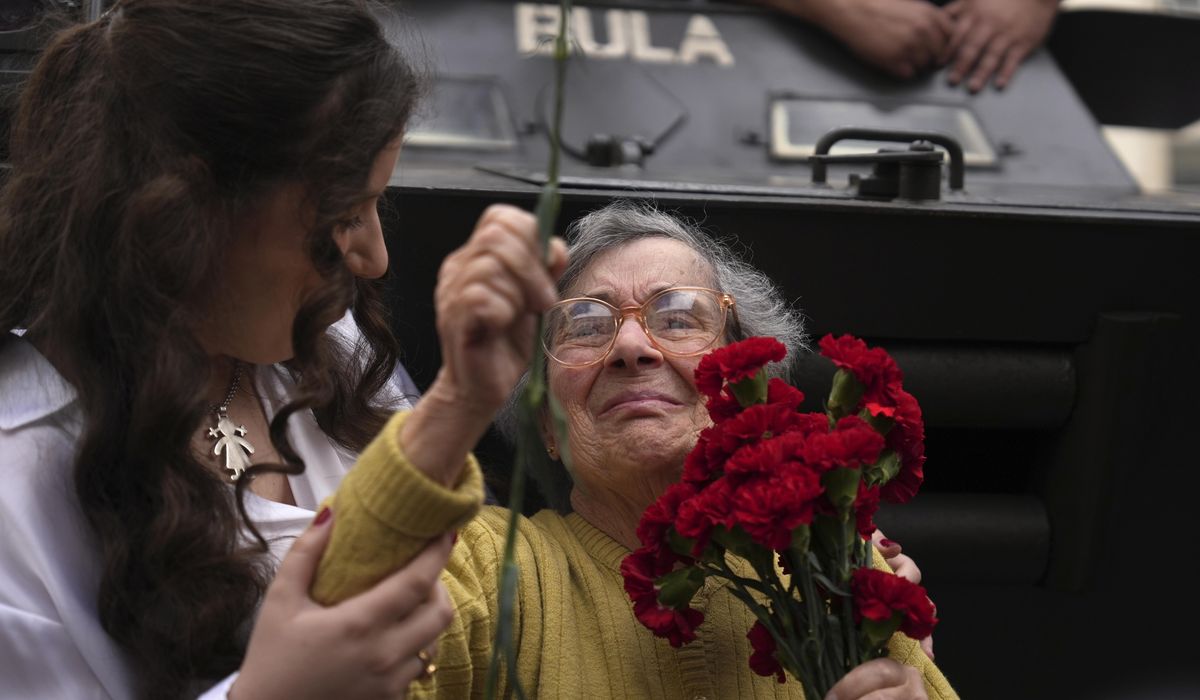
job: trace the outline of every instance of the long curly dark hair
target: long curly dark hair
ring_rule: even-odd
[[[378,282],[358,281],[349,273],[331,236],[339,220],[362,196],[375,155],[401,135],[424,81],[386,36],[363,0],[123,0],[98,22],[67,27],[49,42],[21,94],[11,130],[11,168],[0,205],[0,330],[24,327],[77,390],[84,420],[73,475],[79,504],[94,533],[102,564],[97,612],[104,627],[128,654],[146,696],[176,697],[237,668],[244,652],[246,629],[271,575],[262,539],[249,547],[240,535],[245,510],[224,479],[192,455],[191,444],[205,417],[205,392],[211,364],[191,330],[234,234],[231,222],[281,184],[302,182],[317,216],[307,242],[313,263],[326,282],[304,302],[293,327],[295,399],[271,421],[271,439],[292,470],[303,469],[284,432],[289,415],[310,408],[327,435],[357,451],[382,427],[387,411],[371,402],[388,380],[399,353],[383,310]],[[350,307],[365,338],[358,348],[344,348],[324,331]]]

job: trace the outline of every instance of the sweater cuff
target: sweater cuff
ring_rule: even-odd
[[[471,519],[482,504],[484,495],[482,474],[477,460],[469,453],[456,484],[448,488],[430,478],[408,460],[399,442],[402,427],[410,412],[396,413],[361,455],[358,466],[346,478],[346,484],[366,510],[377,520],[398,533],[420,539],[428,539],[461,526]]]

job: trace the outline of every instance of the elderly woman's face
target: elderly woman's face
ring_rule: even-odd
[[[694,382],[694,371],[701,357],[676,357],[661,353],[631,314],[621,326],[611,353],[602,362],[582,368],[569,368],[550,361],[548,369],[549,387],[566,412],[576,487],[621,491],[627,481],[658,491],[677,476],[677,470],[703,427],[710,423]],[[568,295],[595,297],[619,307],[639,305],[664,288],[680,286],[713,286],[711,268],[688,246],[666,238],[642,238],[601,254],[581,275]]]

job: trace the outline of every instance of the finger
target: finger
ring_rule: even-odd
[[[385,631],[379,646],[394,650],[398,655],[397,662],[407,657],[417,656],[424,651],[432,661],[435,657],[437,640],[454,619],[454,606],[444,585],[438,582],[429,598],[417,607],[407,616]]]
[[[366,619],[386,621],[404,618],[417,606],[430,597],[434,585],[448,560],[451,549],[451,539],[449,533],[434,539],[410,562],[403,568],[387,577],[370,589],[340,604],[350,615],[361,615]]]
[[[985,87],[1003,61],[1007,53],[1009,44],[997,37],[983,54],[968,85],[968,89],[972,92],[978,92]]]
[[[935,660],[935,657],[933,645],[933,639],[931,635],[920,640],[919,644],[921,648],[929,658],[931,660]]]
[[[385,697],[402,699],[408,697],[409,687],[416,681],[423,680],[426,664],[413,655],[407,659],[393,671],[392,677],[387,684],[388,690]]]
[[[984,27],[976,25],[974,30],[964,41],[962,47],[958,50],[950,78],[951,84],[957,84],[962,81],[975,66],[991,39],[990,30]]]
[[[445,286],[439,289],[438,313],[451,320],[472,316],[479,311],[477,300],[472,296],[482,290],[485,300],[501,302],[508,307],[510,316],[524,311],[534,305],[526,298],[531,292],[521,286],[521,282],[512,275],[504,261],[496,256],[489,255],[478,257],[462,265],[455,276],[445,281]]]
[[[871,540],[876,549],[886,558],[894,557],[902,552],[902,548],[900,544],[887,538],[885,534],[877,528],[871,535]]]
[[[906,58],[913,66],[918,71],[929,65],[936,53],[931,45],[934,41],[932,25],[924,15],[914,18],[915,23],[911,28],[911,32],[905,36],[903,50]]]
[[[481,244],[486,245],[497,232],[502,232],[512,236],[532,255],[540,255],[540,240],[536,218],[530,213],[518,208],[507,205],[492,205],[484,213],[477,224],[471,238],[466,247],[473,248]]]
[[[954,29],[951,37],[938,60],[941,65],[945,65],[954,58],[969,35],[974,24],[975,20],[969,16],[956,18]]]
[[[1003,65],[999,70],[995,82],[996,89],[1003,89],[1007,87],[1018,68],[1028,54],[1030,50],[1023,46],[1014,46],[1007,52]]]
[[[906,682],[906,673],[903,666],[891,659],[881,658],[866,662],[854,668],[832,687],[825,699],[863,698],[873,691],[901,686]]]
[[[905,680],[903,684],[885,688],[881,688],[862,696],[856,700],[928,700],[928,696],[925,691],[924,686],[919,673],[914,667],[903,666]]]
[[[447,366],[458,370],[470,370],[474,365],[463,353],[470,353],[492,341],[509,335],[519,321],[518,316],[521,312],[520,291],[507,289],[497,281],[468,285],[458,296],[458,303],[439,309],[438,329]],[[516,299],[509,298],[503,295],[513,295]]]
[[[952,18],[957,19],[962,13],[964,9],[964,4],[963,0],[954,0],[942,6],[942,11]]]
[[[942,53],[952,34],[952,24],[947,16],[938,9],[930,6],[928,10],[923,17],[920,31],[923,38],[927,65],[937,59]]]
[[[876,549],[883,553],[885,551],[894,551],[898,554],[902,549],[899,543],[889,539],[881,529],[877,528],[871,533],[871,540]]]
[[[309,592],[322,556],[331,536],[333,521],[333,511],[327,506],[321,510],[306,530],[294,542],[278,568],[271,589],[278,594],[292,597],[297,600],[310,600]]]
[[[942,37],[941,50],[938,52],[944,51],[955,34],[956,26],[955,16],[944,8],[934,13],[933,18],[938,30]]]
[[[896,575],[906,579],[915,584],[919,584],[921,580],[921,571],[912,558],[905,555],[898,555],[885,559]]]
[[[479,230],[489,224],[496,224],[504,226],[526,237],[531,241],[537,241],[537,223],[536,218],[533,214],[517,207],[505,204],[491,204],[484,212],[476,223],[475,230]]]
[[[468,252],[466,264],[483,257],[494,258],[503,264],[503,272],[516,281],[523,290],[531,308],[541,310],[557,301],[557,291],[550,273],[544,264],[537,264],[543,258],[539,247],[532,248],[517,234],[504,226],[490,225],[479,233],[479,245]]]
[[[561,277],[568,263],[567,245],[563,239],[556,236],[551,239],[547,253],[547,267],[552,278],[556,281]]]

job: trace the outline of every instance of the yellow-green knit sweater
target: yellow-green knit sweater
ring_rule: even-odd
[[[676,650],[643,627],[634,617],[618,568],[628,550],[575,514],[565,515],[544,511],[520,522],[516,552],[521,574],[515,619],[518,673],[529,698],[802,698],[799,683],[781,684],[753,673],[747,663],[751,649],[745,635],[753,622],[752,614],[715,579],[710,579],[692,603],[706,615],[696,640]],[[368,447],[333,499],[334,533],[312,594],[326,604],[349,597],[413,557],[429,539],[458,526],[459,537],[443,579],[456,605],[457,617],[439,642],[436,675],[411,687],[413,697],[471,698],[481,697],[496,620],[497,576],[507,522],[507,510],[488,506],[471,519],[483,497],[479,468],[471,459],[455,489],[445,489],[426,478],[407,461],[397,443],[401,414]],[[909,638],[898,635],[890,641],[891,657],[922,670],[931,700],[957,697],[941,673]]]

